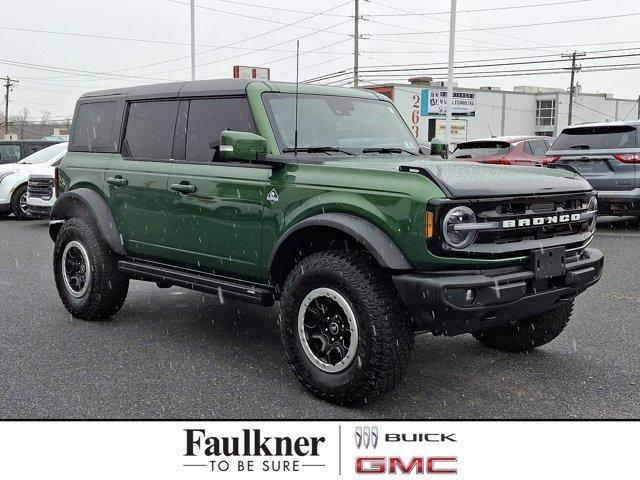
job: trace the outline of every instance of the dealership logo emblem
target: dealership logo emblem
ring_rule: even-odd
[[[370,446],[374,449],[377,447],[379,438],[378,427],[355,427],[355,442],[358,449],[362,447],[366,449]]]

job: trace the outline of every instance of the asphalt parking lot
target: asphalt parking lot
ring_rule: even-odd
[[[54,284],[51,265],[52,246],[45,221],[19,222],[11,218],[0,220],[1,259],[0,264],[0,417],[5,418],[490,418],[639,418],[640,408],[640,226],[636,220],[603,218],[594,245],[606,254],[604,279],[578,299],[572,322],[557,340],[533,353],[517,355],[496,352],[485,348],[468,335],[452,338],[419,336],[406,381],[400,388],[373,405],[358,409],[337,407],[313,398],[301,387],[290,372],[280,346],[275,309],[264,310],[229,300],[221,304],[218,298],[174,287],[164,291],[150,284],[133,281],[125,307],[109,322],[90,323],[71,318],[60,302]]]

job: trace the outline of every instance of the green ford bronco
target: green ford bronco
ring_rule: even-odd
[[[446,161],[423,152],[389,99],[371,91],[304,85],[287,84],[248,80],[208,80],[143,86],[85,94],[77,102],[68,152],[55,174],[59,197],[51,213],[50,234],[55,243],[54,268],[57,289],[68,312],[81,319],[100,320],[115,314],[124,304],[130,280],[154,281],[159,287],[179,286],[268,306],[280,302],[279,326],[285,353],[297,378],[315,395],[337,404],[363,404],[394,388],[406,370],[415,334],[454,335],[469,333],[489,347],[518,353],[546,344],[559,335],[571,317],[574,298],[602,276],[603,253],[588,247],[595,230],[597,201],[591,186],[576,174],[561,170],[495,166]]]

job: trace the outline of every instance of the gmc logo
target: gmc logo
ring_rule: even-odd
[[[356,473],[361,474],[394,474],[398,473],[405,474],[457,474],[457,468],[454,466],[457,461],[457,457],[453,456],[449,457],[417,457],[412,457],[406,462],[400,457],[357,457],[355,467]]]
[[[502,228],[506,229],[511,228],[522,227],[539,226],[577,222],[582,220],[581,214],[577,213],[575,214],[570,214],[556,215],[544,217],[540,217],[526,218],[514,220],[506,220],[502,221]]]

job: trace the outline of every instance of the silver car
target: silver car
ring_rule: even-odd
[[[548,151],[545,164],[552,167],[563,168],[577,172],[587,180],[598,192],[599,212],[603,214],[640,216],[640,121],[573,125],[564,129]]]

